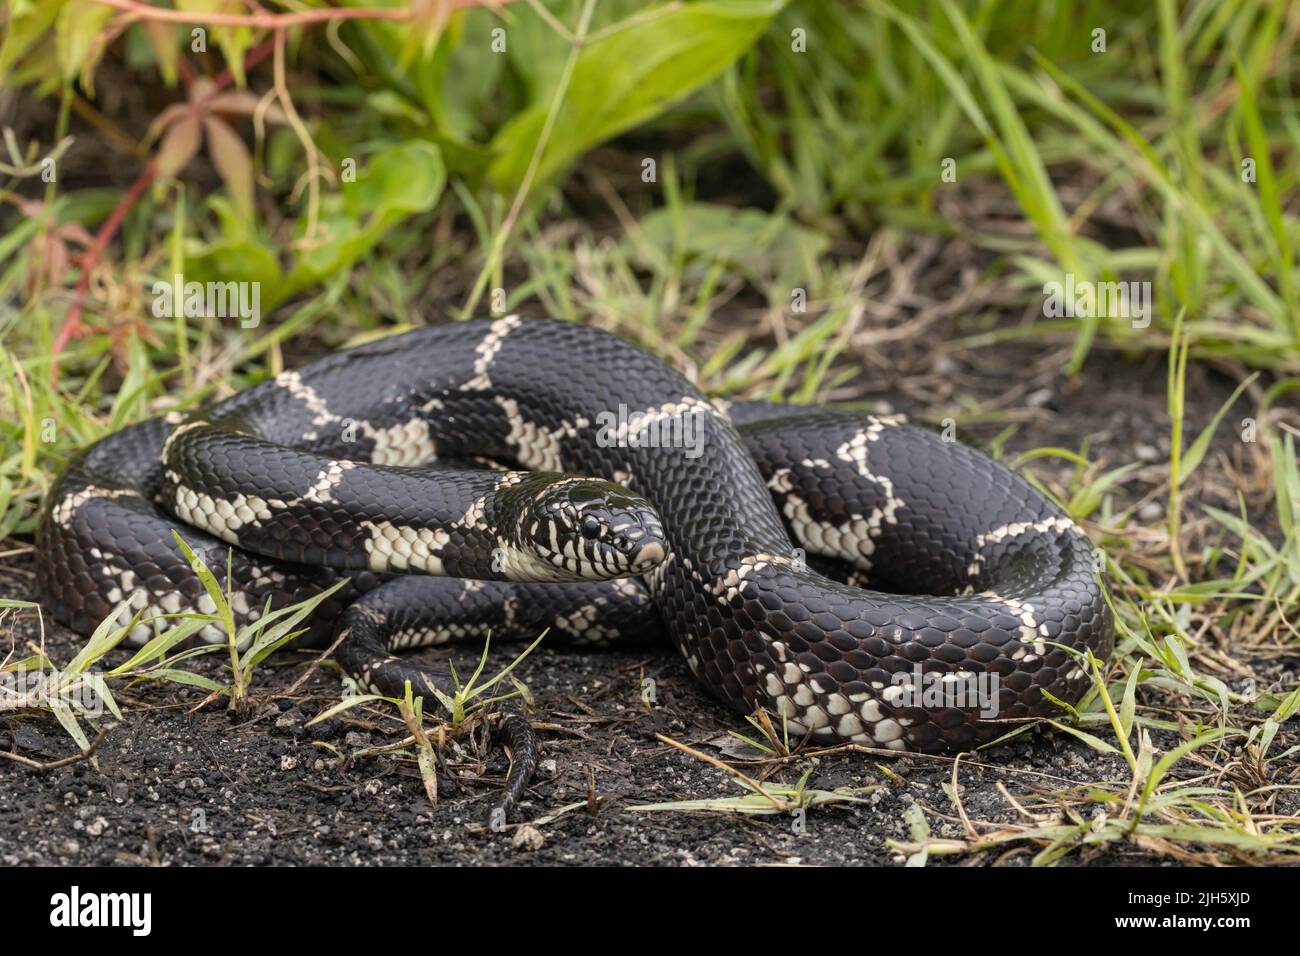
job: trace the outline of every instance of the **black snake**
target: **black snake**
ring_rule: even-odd
[[[665,630],[699,679],[737,711],[769,710],[798,738],[927,751],[965,749],[1007,731],[1006,719],[1048,715],[1082,695],[1090,678],[1072,650],[1107,656],[1113,636],[1104,573],[1085,534],[1025,480],[976,451],[890,417],[806,407],[711,402],[675,370],[614,335],[576,324],[511,316],[421,329],[347,350],[271,379],[198,413],[151,420],[110,435],[73,458],[48,498],[38,535],[47,604],[59,620],[87,633],[124,600],[122,615],[214,610],[170,533],[176,527],[210,567],[225,570],[231,544],[234,608],[241,622],[316,593],[347,575],[351,582],[318,608],[307,639],[320,643],[347,632],[335,656],[357,684],[392,696],[437,674],[391,652],[458,639],[554,633],[590,643]],[[503,725],[514,756],[508,801],[525,786],[537,748],[526,720],[509,712]],[[154,630],[141,622],[130,637],[143,642]],[[212,625],[199,638],[225,640]]]

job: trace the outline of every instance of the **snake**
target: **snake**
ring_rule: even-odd
[[[150,640],[168,615],[214,614],[216,607],[173,532],[228,583],[231,611],[240,627],[332,589],[305,622],[304,646],[327,646],[353,688],[386,695],[449,687],[447,671],[405,653],[418,647],[540,634],[590,647],[667,636],[701,684],[740,714],[766,713],[798,741],[933,753],[965,751],[1080,700],[1091,684],[1089,664],[1110,654],[1114,629],[1104,556],[1070,517],[1025,477],[947,434],[853,408],[713,399],[649,351],[608,331],[566,320],[510,315],[421,327],[342,350],[198,409],[161,415],[111,433],[70,458],[48,494],[36,533],[44,603],[58,621],[85,634],[113,614],[133,645]],[[526,714],[508,702],[493,712],[512,760],[500,809],[511,810],[529,782],[539,747]],[[193,640],[226,643],[226,630],[210,620]]]

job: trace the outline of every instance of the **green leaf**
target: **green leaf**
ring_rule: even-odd
[[[71,709],[66,704],[55,697],[50,696],[45,699],[56,718],[66,731],[75,741],[83,753],[90,749],[90,743]]]
[[[440,132],[464,147],[483,134],[483,117],[492,107],[502,71],[506,68],[506,57],[491,53],[491,31],[502,26],[496,15],[486,10],[467,10],[453,14],[440,38],[433,56],[419,58],[409,72],[423,104]],[[516,61],[519,49],[534,23],[545,27],[540,17],[520,16],[509,26],[509,47],[511,61]],[[447,156],[448,164],[455,166],[452,156]],[[554,37],[554,32],[547,29],[547,35]]]
[[[93,71],[104,51],[104,46],[95,47],[95,39],[114,11],[111,7],[85,0],[71,0],[59,10],[56,28],[56,51],[61,74],[65,82],[70,82],[80,75],[82,85],[93,95]]]
[[[1297,470],[1297,458],[1292,434],[1288,433],[1280,437],[1274,436],[1269,443],[1274,465],[1274,482],[1277,512],[1280,525],[1290,536],[1300,523],[1300,515],[1297,511],[1300,506],[1300,474]]]
[[[1226,729],[1214,729],[1180,744],[1165,754],[1154,766],[1146,778],[1140,798],[1136,817],[1140,818],[1144,813],[1152,794],[1173,766],[1191,751],[1227,735],[1240,735],[1241,731]]]
[[[140,615],[138,611],[125,625],[117,626],[118,617],[129,609],[129,600],[123,600],[100,622],[90,637],[65,670],[70,673],[79,674],[96,661],[100,659],[125,638],[138,622]]]
[[[328,719],[339,713],[376,700],[391,700],[380,695],[374,694],[366,694],[348,697],[339,703],[330,707],[307,722],[305,726],[310,726]]]
[[[1136,689],[1141,669],[1135,665],[1131,670],[1123,692],[1119,714],[1120,728],[1124,739],[1128,738],[1131,732],[1135,715],[1136,705]]]
[[[118,720],[122,720],[123,716],[112,694],[102,676],[94,673],[87,673],[80,678],[94,690],[96,694],[107,706],[110,711]]]
[[[175,683],[197,687],[215,693],[224,694],[229,692],[229,688],[222,685],[206,677],[184,670],[169,668],[164,668],[150,671],[141,675],[141,679],[154,680],[165,680]]]
[[[789,216],[760,210],[704,203],[688,203],[677,209],[660,208],[646,215],[640,222],[642,235],[666,261],[672,261],[675,251],[709,261],[717,261],[744,273],[752,280],[760,283],[777,282],[783,277],[809,274],[815,270],[818,261],[830,249],[831,241],[826,236],[792,221]]]
[[[446,179],[445,168],[437,146],[418,139],[389,147],[358,167],[356,182],[342,184],[342,203],[321,217],[328,238],[304,252],[285,282],[285,294],[289,295],[348,269],[372,248],[388,230],[410,215],[432,209],[441,195]]]
[[[909,855],[904,866],[911,868],[925,867],[928,857],[927,847],[930,836],[930,829],[923,810],[917,804],[911,803],[904,812],[904,818],[908,825],[913,841],[922,847],[919,851]]]
[[[715,0],[687,5],[672,3],[641,13],[625,28],[612,27],[579,51],[567,90],[555,117],[535,176],[540,183],[557,175],[586,150],[661,113],[721,73],[755,43],[785,0]],[[542,88],[540,97],[499,131],[492,144],[498,157],[489,168],[489,181],[501,193],[513,192],[522,184],[547,121],[553,90]]]
[[[1280,703],[1270,719],[1280,724],[1300,712],[1300,687],[1297,687]]]
[[[240,88],[246,84],[243,63],[245,53],[251,44],[253,36],[252,29],[244,26],[234,27],[203,27],[208,35],[208,46],[214,41],[220,48],[232,75]],[[201,14],[234,12],[236,6],[225,0],[176,0],[175,8],[200,14],[194,18],[196,24],[202,24],[204,20]],[[192,39],[194,26],[187,24],[187,38]]]
[[[1210,446],[1214,433],[1227,411],[1247,387],[1257,378],[1259,373],[1254,373],[1240,383],[1226,401],[1222,404],[1209,423],[1184,454],[1180,470],[1180,480],[1184,480],[1196,470]]]
[[[1242,93],[1237,98],[1237,108],[1240,114],[1252,157],[1256,161],[1259,203],[1266,218],[1275,246],[1276,267],[1283,284],[1284,299],[1292,302],[1291,289],[1294,252],[1284,215],[1283,202],[1279,194],[1278,180],[1272,162],[1267,134],[1260,114],[1254,84],[1241,64],[1237,63],[1234,70]]]
[[[226,122],[209,115],[203,121],[209,155],[227,188],[236,207],[243,217],[251,221],[254,215],[254,190],[252,158],[243,140]]]
[[[142,24],[144,37],[165,83],[173,88],[178,80],[178,66],[181,49],[179,41],[180,35],[177,24],[160,21],[146,21]]]
[[[1094,750],[1103,753],[1119,754],[1119,750],[1108,743],[1095,736],[1056,720],[1047,719],[1046,722],[1057,729],[1069,734],[1075,737]]]
[[[283,279],[276,253],[254,238],[219,238],[209,243],[186,252],[186,281],[197,281],[202,283],[238,281],[259,283],[259,307],[264,313],[287,296]]]
[[[216,616],[223,624],[228,635],[233,635],[235,630],[233,613],[224,591],[215,576],[204,561],[194,552],[177,531],[173,530],[172,533],[187,561],[216,607]]]
[[[184,621],[180,624],[153,638],[137,651],[127,662],[114,668],[108,672],[109,676],[118,676],[145,664],[151,663],[162,658],[172,647],[195,634],[211,621],[205,616],[195,616]]]
[[[243,656],[241,667],[251,670],[257,666],[272,653],[307,629],[295,629],[326,599],[347,583],[349,579],[344,579],[298,604],[284,607],[263,616],[257,621],[243,629],[240,635],[240,644],[248,639],[249,645]]]
[[[38,2],[11,5],[3,43],[0,47],[0,80],[5,79],[11,69],[54,25],[65,5],[66,0],[42,0]]]

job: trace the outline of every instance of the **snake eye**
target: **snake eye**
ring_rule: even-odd
[[[601,533],[601,522],[595,516],[586,516],[583,521],[581,528],[582,536],[588,539],[594,539]]]

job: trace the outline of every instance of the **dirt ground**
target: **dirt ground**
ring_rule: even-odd
[[[902,862],[885,841],[909,839],[905,814],[913,803],[926,809],[934,836],[960,837],[964,830],[944,789],[952,777],[950,760],[851,753],[798,759],[770,770],[769,780],[794,784],[809,768],[812,788],[863,787],[861,803],[813,808],[802,822],[791,817],[633,811],[638,804],[741,795],[744,791],[721,770],[661,742],[663,734],[719,759],[751,755],[725,735],[748,725],[707,696],[667,645],[595,653],[539,649],[518,671],[533,695],[544,745],[543,772],[529,791],[516,823],[497,833],[483,827],[504,776],[505,759],[497,749],[481,760],[471,736],[449,745],[436,807],[427,801],[413,758],[388,755],[343,762],[339,756],[402,738],[406,729],[387,712],[357,710],[308,729],[304,723],[338,699],[338,673],[319,668],[290,699],[282,696],[315,655],[285,651],[254,678],[255,717],[238,722],[217,702],[196,711],[204,692],[163,684],[134,687],[119,694],[126,719],[108,734],[95,759],[43,772],[0,760],[0,864],[874,864]],[[1017,358],[1013,351],[985,369],[970,355],[931,362],[942,382],[1015,410],[1019,428],[1005,446],[1009,453],[1045,444],[1077,448],[1084,437],[1111,468],[1135,459],[1152,462],[1152,473],[1136,472],[1121,494],[1134,502],[1156,486],[1159,462],[1169,460],[1164,365],[1157,357],[1129,363],[1113,353],[1095,352],[1082,376],[1065,386],[1049,369],[1061,367],[1038,349]],[[1014,821],[1017,813],[997,787],[1018,793],[1129,778],[1121,759],[1101,756],[1069,737],[1031,737],[961,760],[958,776],[964,809],[972,820]],[[45,762],[73,754],[72,743],[51,716],[0,716],[0,749]],[[1195,435],[1233,388],[1230,377],[1192,369],[1188,433]],[[880,381],[895,410],[918,414],[943,401],[942,388]],[[29,553],[0,563],[0,595],[33,599],[36,585]],[[45,646],[55,660],[69,660],[82,639],[47,622]],[[1207,468],[1227,467],[1241,447],[1230,414]],[[38,637],[31,617],[0,626],[0,653]],[[1135,847],[1131,852],[1073,856],[1068,862],[1134,863],[1145,859]],[[1284,657],[1257,662],[1266,687],[1296,663]],[[1027,371],[1013,395],[1001,383],[1008,366]],[[1028,863],[1024,850],[1006,857],[984,854],[973,862]],[[641,701],[642,678],[655,680],[656,702],[648,710]],[[220,680],[217,654],[198,662],[196,669]],[[1065,466],[1039,461],[1034,469],[1042,477],[1066,474]],[[988,440],[1005,422],[974,429],[973,440]],[[1284,794],[1275,812],[1295,812],[1296,799]],[[1144,505],[1146,520],[1159,520],[1157,503]],[[468,648],[457,657],[458,668],[473,667]],[[505,663],[505,650],[493,655],[490,668]]]

